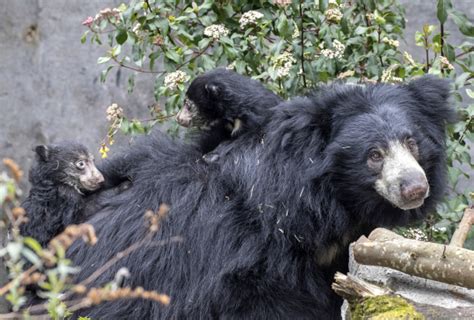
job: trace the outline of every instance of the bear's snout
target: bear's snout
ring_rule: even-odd
[[[418,172],[411,172],[406,179],[402,179],[400,183],[400,191],[403,201],[408,203],[411,202],[416,202],[424,200],[427,196],[429,187],[425,176]]]

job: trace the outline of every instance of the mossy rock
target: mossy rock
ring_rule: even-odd
[[[421,313],[417,312],[414,306],[401,297],[384,295],[386,296],[378,296],[364,299],[351,304],[351,320],[386,320],[390,319],[417,320],[422,320],[426,318]]]

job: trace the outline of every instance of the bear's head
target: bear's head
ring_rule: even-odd
[[[185,127],[194,126],[198,127],[207,126],[212,126],[212,122],[217,121],[224,121],[230,119],[222,119],[225,115],[225,111],[228,107],[229,103],[228,99],[233,97],[232,91],[234,86],[238,86],[240,76],[232,71],[222,68],[218,68],[209,72],[202,74],[192,81],[186,93],[186,97],[183,106],[176,117],[178,123]],[[236,104],[238,101],[231,101],[230,105]]]
[[[325,174],[330,177],[338,197],[350,211],[359,214],[361,219],[366,220],[375,219],[378,224],[387,225],[405,223],[413,218],[420,218],[432,209],[444,194],[445,180],[445,124],[455,119],[454,111],[448,106],[449,86],[446,81],[430,76],[424,76],[405,85],[391,85],[385,84],[361,86],[334,86],[332,92],[318,97],[324,101],[326,120],[319,123],[326,144],[323,150],[324,157],[323,164]]]
[[[57,186],[65,185],[74,188],[80,195],[84,192],[98,190],[104,181],[103,175],[97,168],[94,162],[94,158],[82,144],[70,141],[66,141],[59,144],[53,145],[39,145],[34,148],[36,155],[36,161],[35,165],[30,172],[30,180],[33,185],[41,185],[47,183]]]

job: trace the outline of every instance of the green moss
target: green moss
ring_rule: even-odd
[[[421,320],[426,318],[423,315],[416,311],[415,308],[404,299],[400,297],[385,295],[387,296],[380,296],[368,298],[355,303],[351,304],[351,315],[353,320],[364,320],[368,319],[373,320],[398,319],[408,320]]]

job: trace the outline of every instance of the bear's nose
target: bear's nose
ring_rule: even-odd
[[[404,201],[409,202],[420,200],[422,200],[426,197],[429,186],[424,175],[417,173],[414,174],[412,173],[409,178],[405,179],[401,181],[400,186],[401,195]]]
[[[102,184],[104,181],[105,180],[103,175],[100,173],[98,173],[95,178],[95,183],[98,184]]]
[[[190,111],[186,108],[182,108],[178,113],[176,116],[176,120],[178,123],[180,125],[184,127],[189,127],[191,123],[192,117],[192,115]]]

